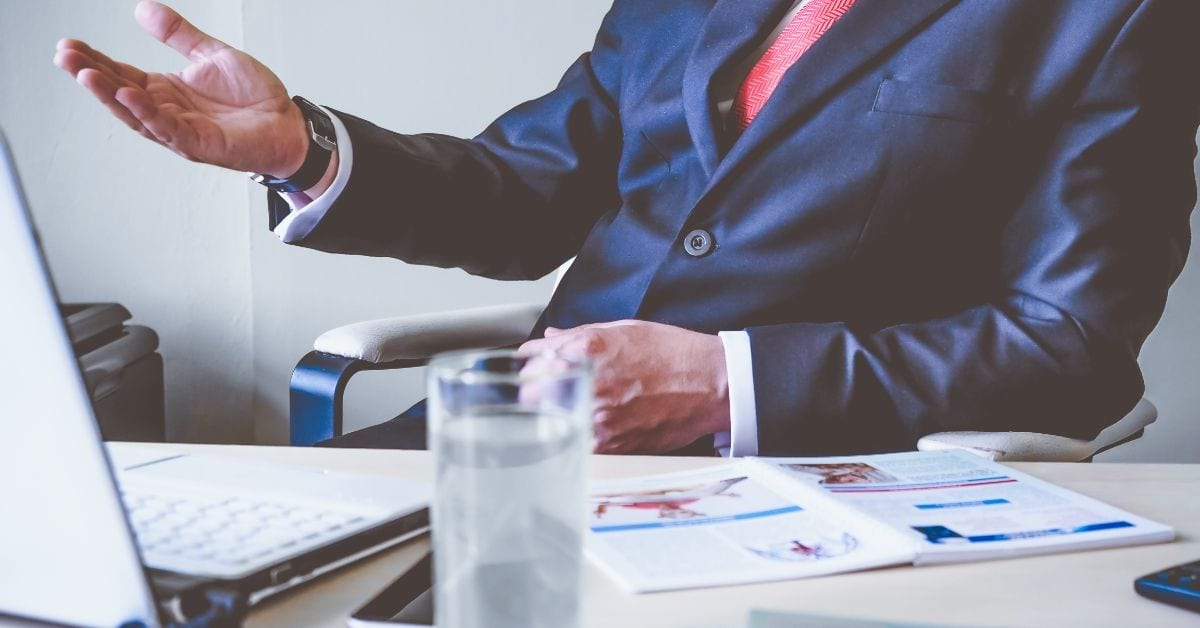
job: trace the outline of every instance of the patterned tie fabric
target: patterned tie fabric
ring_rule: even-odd
[[[768,49],[747,74],[735,97],[731,114],[741,130],[745,130],[767,101],[787,70],[840,18],[850,9],[856,0],[810,0],[794,16]]]

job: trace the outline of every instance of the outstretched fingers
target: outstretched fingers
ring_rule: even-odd
[[[123,87],[115,91],[115,98],[119,104],[126,108],[158,141],[178,151],[175,145],[179,135],[180,124],[176,116],[157,105],[146,91],[127,87]]]
[[[121,89],[132,89],[127,87],[120,87],[116,84],[105,74],[92,68],[84,68],[75,74],[77,82],[90,92],[117,118],[133,130],[153,141],[159,141],[141,122],[130,110],[116,99],[116,93]]]
[[[77,77],[80,71],[87,68],[92,68],[93,64],[90,58],[74,50],[68,50],[60,49],[56,51],[53,60],[54,64],[70,74],[74,77]]]
[[[54,61],[56,65],[70,74],[78,81],[81,72],[88,70],[98,73],[106,78],[108,82],[117,87],[128,86],[142,88],[139,85],[116,74],[109,68],[98,64],[89,57],[75,50],[60,50],[55,54]]]
[[[55,59],[56,64],[73,74],[77,74],[78,70],[72,71],[72,66],[91,67],[104,72],[116,81],[143,87],[147,84],[147,73],[134,66],[116,61],[82,41],[74,39],[63,39],[58,42]]]
[[[226,47],[224,43],[199,30],[173,9],[152,0],[142,0],[135,9],[135,17],[143,29],[193,62],[201,60]]]

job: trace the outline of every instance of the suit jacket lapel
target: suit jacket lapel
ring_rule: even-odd
[[[885,51],[891,45],[915,32],[928,23],[945,7],[958,0],[857,0],[856,4],[791,67],[755,119],[710,174],[709,188],[753,153],[755,149],[774,136],[782,126],[805,114],[812,106],[825,98],[841,81]]]
[[[696,43],[689,56],[683,77],[683,104],[690,135],[706,174],[711,177],[720,161],[719,133],[722,126],[711,91],[714,77],[753,50],[770,32],[791,5],[790,0],[718,0],[705,18]]]

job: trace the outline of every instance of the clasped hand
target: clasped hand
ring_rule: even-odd
[[[594,452],[599,453],[661,453],[683,447],[704,436],[729,430],[728,386],[723,345],[719,337],[652,322],[626,320],[608,323],[591,324],[564,330],[548,328],[544,338],[526,342],[519,350],[527,355],[551,350],[572,357],[585,357],[593,361],[595,382],[594,429]]]

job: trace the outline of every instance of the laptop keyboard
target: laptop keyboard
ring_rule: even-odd
[[[168,492],[154,492],[152,487],[124,486],[121,494],[146,565],[155,568],[201,574],[221,574],[240,573],[344,536],[367,523],[367,518],[357,513],[328,509],[313,505],[244,496],[188,494],[172,489]]]

